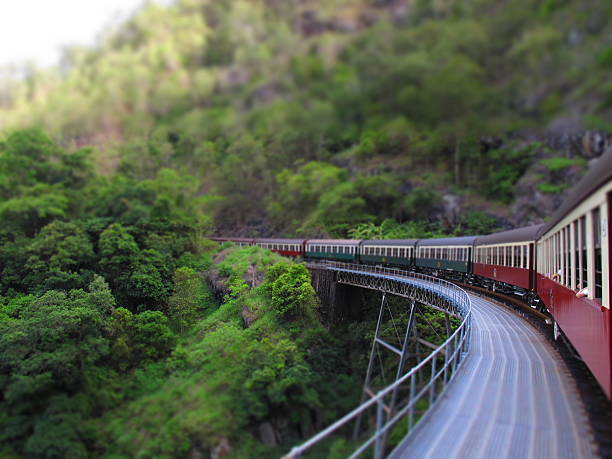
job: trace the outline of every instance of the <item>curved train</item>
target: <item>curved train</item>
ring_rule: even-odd
[[[450,280],[487,288],[494,291],[515,295],[531,306],[552,316],[556,336],[561,332],[567,337],[601,386],[608,399],[612,399],[612,328],[610,278],[612,255],[609,246],[609,235],[612,229],[610,214],[612,207],[612,150],[608,150],[595,164],[570,193],[568,198],[547,223],[496,233],[491,235],[434,239],[382,240],[278,239],[213,238],[218,241],[231,241],[241,245],[258,245],[286,256],[320,260],[335,260],[348,262],[391,265],[435,275]]]

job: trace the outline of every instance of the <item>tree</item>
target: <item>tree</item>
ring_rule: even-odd
[[[0,423],[0,438],[13,443],[18,450],[30,455],[53,457],[62,457],[84,451],[82,426],[80,418],[87,406],[78,400],[79,393],[87,391],[92,383],[88,375],[108,354],[109,344],[106,334],[107,309],[100,308],[100,298],[107,297],[111,293],[97,282],[90,293],[80,290],[72,290],[68,294],[54,290],[20,304],[18,318],[9,322],[0,321],[0,372],[3,376],[0,380],[0,409],[5,415],[6,422]],[[50,435],[53,430],[58,436]]]
[[[313,319],[317,305],[317,297],[311,283],[310,273],[303,264],[296,264],[284,267],[284,271],[280,276],[277,270],[271,276],[279,276],[272,282],[271,291],[271,300],[275,310],[280,317],[286,320],[290,320],[305,317],[303,318]]]
[[[202,280],[198,274],[194,269],[186,267],[181,267],[176,270],[174,276],[174,290],[168,301],[168,315],[175,323],[181,333],[194,319],[198,311],[203,305],[203,289]]]
[[[87,235],[81,227],[74,223],[55,221],[44,227],[28,248],[29,257],[24,267],[29,271],[26,277],[26,282],[32,291],[44,291],[52,289],[67,289],[84,287],[89,278],[88,273],[94,258],[93,246]]]

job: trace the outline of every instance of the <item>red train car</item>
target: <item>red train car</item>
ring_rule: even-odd
[[[293,257],[304,257],[304,246],[305,240],[301,239],[254,239],[254,245],[269,249],[284,256]]]
[[[612,318],[610,310],[610,268],[612,264],[609,243],[609,235],[612,230],[609,211],[612,207],[612,150],[609,150],[591,169],[573,190],[568,198],[539,233],[537,267],[538,294],[554,317],[555,333],[562,332],[567,336],[602,387],[608,398],[612,398]]]
[[[527,227],[515,229],[477,238],[474,245],[474,274],[491,280],[495,282],[502,282],[512,289],[516,286],[525,291],[536,292],[535,259],[536,238],[543,225],[534,225]]]

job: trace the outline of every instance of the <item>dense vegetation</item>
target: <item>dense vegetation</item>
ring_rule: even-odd
[[[286,435],[297,437],[300,425],[312,432],[311,412],[325,405],[319,423],[350,407],[340,402],[341,387],[333,394],[319,392],[317,382],[337,379],[337,349],[329,332],[322,327],[316,314],[317,300],[306,268],[256,247],[242,249],[226,248],[213,259],[218,247],[201,236],[210,229],[210,221],[200,212],[202,201],[189,193],[191,179],[163,169],[155,179],[136,182],[119,173],[111,178],[96,176],[89,160],[90,150],[66,152],[38,130],[12,133],[0,147],[0,181],[2,185],[0,269],[0,456],[84,457],[90,454],[158,456],[175,456],[226,445],[238,456],[275,453],[258,440],[258,426],[265,425],[273,434],[284,431],[274,424],[284,420]],[[217,301],[204,277],[212,265],[218,285],[224,285],[225,297]]]
[[[126,23],[108,31],[94,49],[69,49],[58,69],[34,69],[0,80],[0,457],[163,457],[215,455],[273,457],[352,407],[358,397],[374,322],[366,309],[358,324],[343,324],[329,330],[321,325],[307,269],[259,248],[219,247],[206,238],[213,234],[394,238],[486,233],[501,226],[541,221],[602,147],[580,133],[594,129],[605,147],[612,130],[612,4],[596,0],[352,1],[220,0],[181,0],[171,7],[146,6]],[[342,456],[342,442],[331,449]]]
[[[29,69],[22,80],[8,79],[0,87],[0,129],[37,124],[64,145],[95,145],[100,149],[93,155],[99,172],[120,171],[132,180],[155,180],[164,167],[194,176],[198,193],[218,197],[214,211],[220,233],[346,236],[357,224],[422,220],[423,235],[442,231],[461,234],[485,227],[541,221],[560,202],[555,199],[583,170],[575,156],[595,156],[599,147],[588,137],[573,150],[568,139],[590,128],[610,133],[612,113],[611,3],[598,0],[431,1],[373,0],[285,2],[277,0],[182,0],[170,7],[148,6],[123,25],[107,31],[97,48],[67,50],[60,68],[48,71]],[[517,197],[517,184],[529,169],[537,187],[521,181],[520,211],[538,193],[539,205],[512,216],[511,205]],[[555,173],[539,161],[548,158],[566,160]],[[492,226],[478,213],[465,216],[468,209],[494,216]],[[551,141],[556,150],[536,140]],[[442,228],[427,225],[442,220]]]

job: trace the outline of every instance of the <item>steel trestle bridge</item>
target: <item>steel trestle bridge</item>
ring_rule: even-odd
[[[471,301],[469,295],[462,289],[447,281],[422,274],[384,267],[339,263],[324,263],[324,268],[335,273],[337,283],[379,291],[383,294],[378,322],[364,389],[365,401],[352,411],[304,443],[292,449],[286,458],[298,458],[327,438],[352,432],[355,449],[350,457],[357,457],[371,449],[376,459],[386,456],[390,451],[390,438],[411,432],[428,409],[434,406],[465,360],[470,346],[471,314]],[[416,340],[424,342],[415,335],[414,315],[416,304],[426,305],[445,313],[447,318],[451,316],[461,320],[460,324],[452,334],[448,325],[449,336],[446,340],[407,372],[403,371],[407,358],[409,342]],[[382,319],[386,310],[386,294],[410,299],[409,318],[404,335],[403,344],[399,346],[391,344],[380,333]],[[380,350],[386,350],[399,355],[399,361],[395,381],[376,393],[369,388],[373,363],[380,355]],[[323,264],[316,264],[316,268],[321,268]]]
[[[317,264],[311,267],[333,271],[336,283],[378,291],[383,295],[364,388],[363,403],[346,415],[304,443],[293,448],[285,458],[299,458],[317,450],[321,443],[337,438],[352,438],[350,458],[368,453],[375,458],[447,458],[451,457],[502,458],[597,457],[593,436],[574,384],[561,359],[542,335],[523,319],[489,300],[469,293],[444,280],[412,272],[375,266],[335,263]],[[445,313],[447,323],[447,339],[437,347],[417,336],[414,318],[417,305],[424,305]],[[395,380],[377,391],[373,390],[373,368],[383,352],[399,358]],[[406,298],[409,303],[403,314],[409,319],[400,322],[397,316],[389,315],[386,324],[392,323],[397,339],[392,340],[382,332],[384,315],[391,312],[387,304],[387,295]],[[408,350],[408,343],[424,344],[433,350],[423,359]],[[449,316],[461,321],[453,332],[449,325]],[[417,364],[404,371],[409,354]],[[398,331],[404,323],[406,327],[402,337]]]

